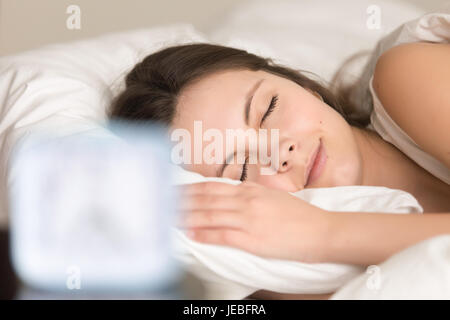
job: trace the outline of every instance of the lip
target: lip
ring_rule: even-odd
[[[320,142],[319,145],[313,154],[311,158],[307,167],[305,182],[306,180],[305,187],[306,187],[320,176],[322,172],[327,159],[326,155],[324,151],[322,140],[320,138]]]

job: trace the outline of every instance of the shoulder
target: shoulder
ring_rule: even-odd
[[[450,168],[450,44],[419,43],[401,44],[388,50],[379,57],[375,69],[373,80],[373,87],[385,110],[398,125],[425,151],[438,159]]]

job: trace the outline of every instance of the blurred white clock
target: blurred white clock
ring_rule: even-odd
[[[12,255],[13,264],[20,278],[30,286],[52,290],[73,290],[69,283],[75,275],[76,289],[96,291],[115,290],[151,290],[175,281],[181,274],[181,269],[171,255],[170,228],[176,218],[176,194],[171,185],[172,176],[169,163],[170,145],[163,130],[149,126],[132,126],[115,123],[99,131],[103,134],[84,133],[63,137],[53,137],[48,133],[27,137],[26,144],[18,145],[10,166],[11,178],[9,191]]]

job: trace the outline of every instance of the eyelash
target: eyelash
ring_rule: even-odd
[[[243,166],[242,175],[241,173],[240,181],[245,181],[247,178],[248,161],[248,159],[250,158],[247,156],[245,160],[245,162]]]
[[[276,106],[276,104],[278,100],[278,95],[276,95],[272,97],[270,104],[268,108],[261,121],[261,123],[262,125],[265,120],[272,112]]]
[[[276,95],[272,97],[272,98],[269,106],[261,121],[261,123],[262,125],[265,120],[272,112],[275,108],[278,100],[278,95]],[[241,173],[240,181],[244,181],[247,179],[248,161],[248,157],[247,157],[243,166],[242,175]]]

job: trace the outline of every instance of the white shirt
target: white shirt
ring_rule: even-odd
[[[369,82],[369,89],[371,93],[373,101],[373,109],[370,118],[371,122],[367,128],[376,131],[385,141],[389,142],[395,146],[424,169],[439,179],[450,185],[450,169],[437,159],[431,155],[422,150],[419,145],[402,130],[387,113],[373,88],[373,75]]]

